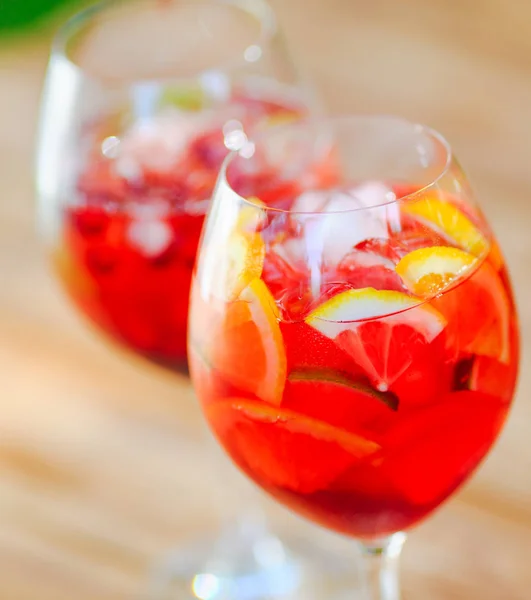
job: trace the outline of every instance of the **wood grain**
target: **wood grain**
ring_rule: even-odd
[[[91,332],[63,298],[47,270],[35,232],[32,157],[39,94],[47,57],[49,32],[27,38],[0,42],[0,386],[0,597],[7,600],[114,600],[137,597],[149,565],[173,545],[210,529],[241,508],[241,497],[224,486],[202,443],[203,425],[186,378],[163,372],[105,344]],[[444,131],[473,181],[503,246],[514,279],[522,326],[524,352],[517,402],[500,442],[472,483],[412,535],[404,554],[404,584],[407,599],[525,600],[531,598],[531,571],[527,565],[531,547],[531,407],[528,400],[531,372],[526,348],[531,334],[531,234],[531,168],[531,4],[521,1],[375,0],[275,0],[292,52],[317,84],[329,109],[334,112],[373,111],[399,113]],[[264,501],[275,521],[286,524],[284,512]]]

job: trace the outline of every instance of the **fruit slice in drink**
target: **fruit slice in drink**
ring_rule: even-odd
[[[445,329],[446,321],[440,313],[427,304],[420,304],[418,299],[399,292],[369,288],[349,290],[336,295],[312,312],[306,320],[307,323],[335,341],[364,371],[372,384],[380,391],[384,392],[390,389],[425,352],[429,352],[428,345]],[[421,385],[422,381],[417,381],[414,385]]]
[[[433,300],[433,305],[449,320],[448,339],[459,351],[493,358],[507,365],[511,358],[510,333],[510,302],[506,291],[499,275],[488,262],[484,262],[472,276],[454,289]]]
[[[265,244],[260,234],[234,230],[229,234],[228,239],[224,236],[211,242],[212,246],[206,254],[203,261],[198,267],[203,271],[201,278],[205,283],[203,293],[212,297],[229,301],[236,300],[244,289],[256,278],[260,277],[263,269],[265,254]],[[218,247],[224,245],[227,252],[221,253],[217,251]]]
[[[405,213],[414,217],[422,223],[426,224],[441,233],[458,246],[476,256],[482,256],[486,254],[489,248],[489,243],[487,239],[471,220],[453,203],[433,196],[427,196],[417,201],[412,201],[404,204],[402,209]]]
[[[473,255],[456,248],[445,246],[437,246],[415,250],[404,256],[396,266],[396,270],[410,291],[415,294],[422,297],[430,297],[435,295],[451,285],[455,281],[469,272],[478,261]]]
[[[290,410],[277,408],[260,402],[236,398],[231,398],[208,405],[207,416],[214,431],[237,463],[265,487],[280,487],[300,493],[308,494],[325,488],[342,472],[356,462],[362,460],[378,451],[379,445],[368,439],[327,423]]]
[[[460,278],[471,275],[455,288],[434,299],[432,303],[448,320],[448,340],[457,350],[495,358],[506,364],[510,357],[509,331],[510,307],[506,291],[499,275],[489,262],[483,262],[476,271],[470,272],[478,265],[478,260],[471,254],[455,248],[443,247],[433,247],[414,251],[404,257],[395,268],[411,291],[423,296],[432,296],[442,291]]]
[[[438,402],[411,412],[392,428],[381,443],[381,451],[366,461],[355,464],[339,476],[331,487],[344,492],[358,493],[377,502],[400,505],[408,504],[411,516],[415,515],[415,510],[429,509],[439,504],[455,489],[478,463],[487,451],[495,438],[505,418],[507,408],[494,396],[468,390],[444,394]]]
[[[227,304],[223,315],[212,330],[210,346],[207,350],[208,360],[221,376],[233,385],[273,405],[280,405],[286,377],[286,356],[282,337],[278,321],[278,312],[272,296],[264,282],[255,278],[240,295],[238,300]]]
[[[309,417],[326,421],[331,425],[364,434],[378,442],[377,436],[396,422],[399,403],[397,396],[390,392],[379,392],[370,386],[366,378],[353,376],[328,369],[313,368],[297,370],[290,373],[287,380],[281,407],[302,413]]]

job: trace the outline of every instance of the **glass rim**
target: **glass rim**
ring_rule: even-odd
[[[352,123],[358,121],[374,120],[378,121],[387,120],[398,123],[409,125],[416,131],[425,133],[428,137],[437,141],[445,151],[445,161],[436,177],[420,188],[412,192],[398,196],[391,200],[374,205],[334,211],[295,211],[288,209],[260,205],[236,192],[227,179],[227,170],[236,159],[249,160],[241,156],[241,149],[230,151],[221,165],[217,183],[224,185],[243,202],[247,205],[267,212],[306,216],[317,215],[335,215],[374,210],[394,205],[425,194],[429,189],[434,188],[447,175],[454,160],[453,152],[450,144],[442,134],[433,128],[397,115],[384,113],[379,114],[363,113],[352,113],[342,115],[318,117],[307,117],[294,123],[278,125],[271,127],[266,131],[262,132],[251,140],[252,144],[258,145],[261,140],[269,138],[276,133],[306,128],[310,126],[336,125],[340,123]]]
[[[59,57],[68,63],[70,67],[84,74],[87,78],[95,80],[105,80],[109,77],[100,76],[87,70],[69,55],[67,48],[69,42],[75,34],[81,31],[84,26],[89,26],[90,22],[114,8],[131,8],[138,6],[156,7],[157,0],[99,0],[98,2],[78,11],[64,21],[57,30],[53,38],[51,46],[51,55]],[[209,5],[227,6],[241,11],[255,18],[259,25],[260,30],[256,40],[246,47],[257,46],[263,50],[278,33],[278,26],[275,13],[267,0],[210,0],[178,0],[180,4],[192,6]],[[244,58],[217,63],[207,68],[199,69],[192,77],[199,77],[204,74],[214,71],[228,71],[248,64]],[[170,73],[167,77],[163,76],[147,77],[133,77],[122,80],[118,79],[122,84],[138,82],[160,81],[173,78]],[[159,0],[161,7],[165,0]],[[169,6],[173,0],[166,0]],[[191,79],[188,75],[182,79]]]

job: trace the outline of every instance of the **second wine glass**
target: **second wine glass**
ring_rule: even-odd
[[[316,103],[307,86],[302,82],[285,49],[272,10],[264,0],[176,0],[157,2],[139,0],[130,2],[105,2],[81,13],[64,26],[54,41],[43,98],[38,149],[37,179],[40,226],[53,266],[66,292],[82,314],[113,342],[173,371],[186,371],[186,330],[190,282],[198,240],[220,166],[227,152],[244,146],[254,134],[280,122],[296,120],[312,111]],[[235,526],[230,546],[223,540],[223,579],[229,586],[234,576],[260,575],[267,581],[267,570],[248,553],[249,533]],[[192,589],[195,575],[220,554],[214,540],[209,540],[191,562],[190,548],[177,553],[161,572],[161,578]],[[272,540],[266,529],[252,532],[253,541]],[[255,179],[267,177],[267,173],[255,172]],[[286,578],[288,588],[294,579]]]

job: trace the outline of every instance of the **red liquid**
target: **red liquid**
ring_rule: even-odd
[[[518,331],[511,291],[498,249],[493,245],[462,278],[457,277],[441,294],[400,314],[344,324],[342,332],[332,337],[319,329],[324,321],[311,321],[312,313],[331,299],[346,298],[350,290],[373,288],[368,297],[373,306],[378,300],[378,290],[408,298],[413,295],[393,267],[413,249],[450,245],[444,234],[402,214],[400,233],[390,233],[387,240],[366,240],[334,267],[324,268],[319,298],[311,294],[303,265],[287,260],[289,244],[283,239],[283,260],[272,248],[267,225],[260,234],[267,248],[260,281],[256,279],[235,299],[225,302],[201,291],[201,270],[193,294],[190,358],[193,381],[213,431],[236,464],[258,484],[294,510],[331,529],[362,538],[377,537],[409,528],[441,504],[473,471],[492,446],[505,420],[514,391],[518,362]],[[372,263],[375,253],[391,262]]]
[[[71,297],[85,315],[106,332],[135,351],[165,365],[179,367],[186,363],[186,335],[189,293],[195,256],[204,217],[221,163],[227,153],[221,128],[229,119],[238,118],[248,132],[277,120],[294,119],[300,115],[300,108],[276,102],[257,99],[239,94],[217,112],[180,113],[174,123],[171,116],[160,120],[145,134],[140,130],[123,129],[119,120],[102,121],[91,134],[93,149],[79,178],[77,199],[64,210],[62,246],[55,252],[55,263]],[[102,142],[111,135],[122,138],[119,156],[105,157],[102,153]]]

